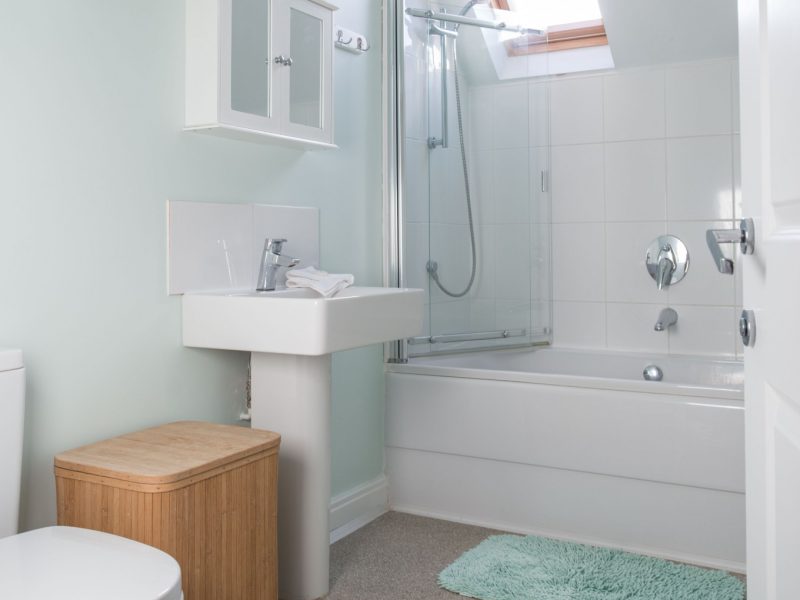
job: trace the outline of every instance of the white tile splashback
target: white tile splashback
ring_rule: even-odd
[[[301,259],[301,265],[319,265],[319,211],[315,208],[306,208],[248,204],[169,201],[168,206],[168,294],[179,294],[189,291],[232,289],[250,289],[255,287],[265,237],[285,237],[288,241],[283,250],[286,254]]]

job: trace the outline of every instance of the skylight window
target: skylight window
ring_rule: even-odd
[[[598,0],[491,0],[491,6],[499,13],[506,13],[509,19],[523,26],[544,31],[545,35],[527,35],[517,36],[504,42],[509,56],[518,56],[600,46],[607,46],[608,42]]]
[[[584,22],[601,20],[602,16],[599,5],[597,0],[505,0],[506,7],[502,6],[503,2],[497,2],[497,8],[506,9],[518,14],[521,21],[532,27],[545,30],[552,27]]]

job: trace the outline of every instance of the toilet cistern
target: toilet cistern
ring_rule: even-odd
[[[673,308],[663,308],[659,314],[658,319],[654,326],[654,330],[658,332],[664,331],[678,322],[678,314]]]
[[[264,247],[256,289],[259,291],[271,291],[275,290],[278,272],[281,267],[291,268],[299,264],[300,260],[292,257],[281,254],[283,244],[288,240],[281,238],[266,238]]]

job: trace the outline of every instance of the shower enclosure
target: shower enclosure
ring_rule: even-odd
[[[425,330],[422,335],[399,343],[395,360],[423,354],[549,343],[551,334],[550,268],[549,123],[549,91],[531,75],[542,72],[546,51],[517,57],[515,39],[536,40],[541,33],[512,14],[485,2],[433,3],[422,0],[398,0],[396,8],[396,84],[397,197],[391,208],[394,225],[390,232],[394,283],[427,290]]]

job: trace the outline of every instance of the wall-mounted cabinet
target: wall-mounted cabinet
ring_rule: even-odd
[[[321,0],[186,0],[186,68],[185,129],[233,137],[259,140],[307,148],[333,148],[332,42],[332,12],[337,8]]]

